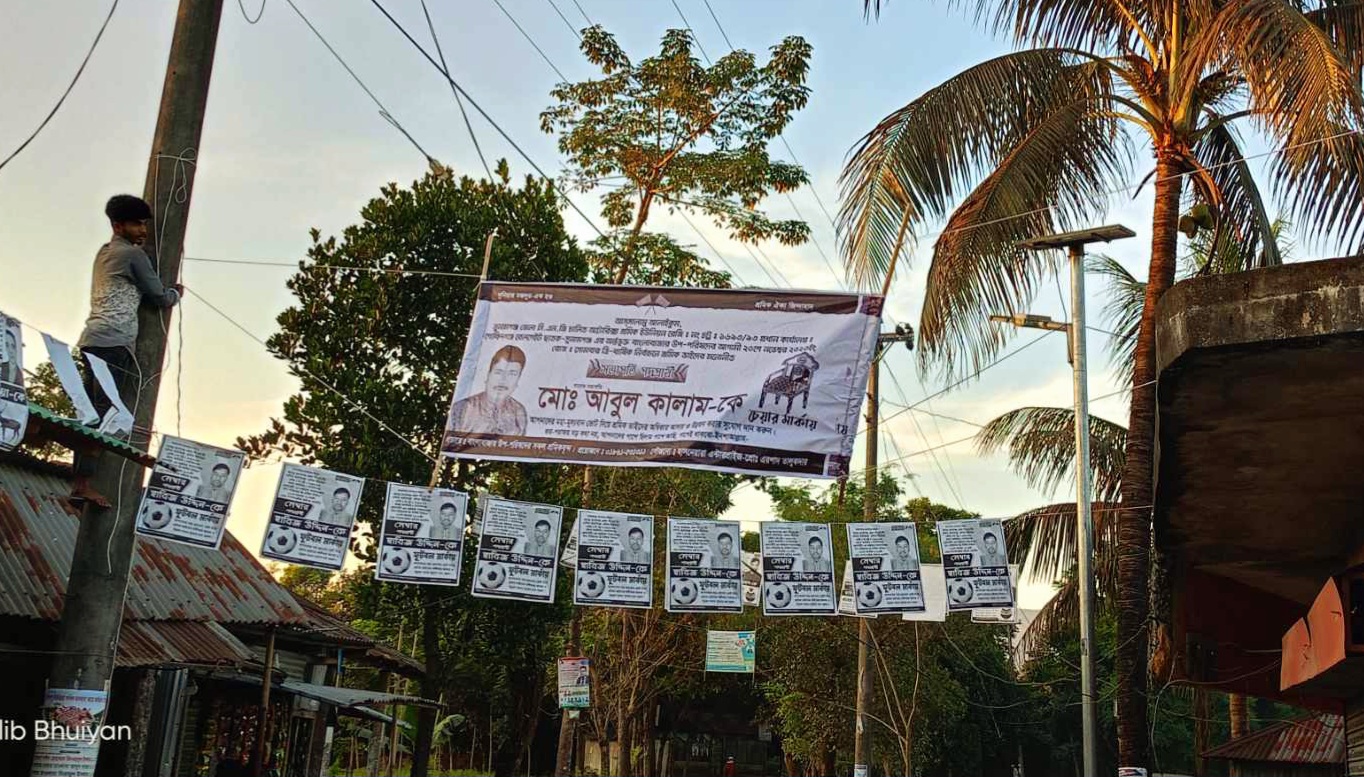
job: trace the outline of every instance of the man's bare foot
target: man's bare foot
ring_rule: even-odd
[[[90,486],[88,482],[78,479],[73,488],[70,499],[78,505],[82,505],[88,502],[103,508],[109,508],[112,506],[106,497]]]

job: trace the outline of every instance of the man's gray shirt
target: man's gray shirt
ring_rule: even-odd
[[[94,264],[90,302],[90,313],[77,345],[81,347],[134,347],[138,331],[138,307],[144,297],[150,304],[165,308],[175,305],[180,300],[177,290],[165,288],[143,249],[116,235],[98,251]]]

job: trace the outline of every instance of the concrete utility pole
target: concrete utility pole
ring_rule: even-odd
[[[87,504],[79,524],[49,684],[52,689],[107,690],[113,667],[135,540],[134,523],[145,472],[123,459],[106,454],[101,457],[91,485],[114,504],[113,509]],[[144,192],[156,216],[146,245],[164,283],[173,284],[178,279],[197,156],[223,0],[180,0]],[[141,378],[119,375],[119,390],[134,412],[136,427],[131,443],[145,449],[150,439],[171,312],[143,307],[139,313],[139,334],[135,350]]]
[[[571,777],[574,770],[574,759],[577,749],[580,710],[561,709],[561,724],[557,742],[555,777]],[[581,617],[580,608],[574,607],[571,617],[569,641],[565,649],[565,657],[581,657]],[[584,468],[582,490],[581,505],[585,509],[590,507],[594,478],[593,468],[589,466]]]
[[[1084,275],[1085,247],[1088,243],[1105,242],[1135,236],[1132,231],[1118,224],[1085,230],[1041,237],[1019,243],[1020,247],[1033,250],[1065,249],[1068,254],[1071,281],[1072,321],[1069,325],[1056,323],[1045,317],[1020,315],[1014,316],[991,316],[992,320],[1003,320],[1022,327],[1067,331],[1073,376],[1076,453],[1075,469],[1078,547],[1076,547],[1081,643],[1082,749],[1084,775],[1098,774],[1096,701],[1094,659],[1094,612],[1095,586],[1093,570],[1092,472],[1090,463]]]
[[[879,334],[868,377],[867,400],[867,429],[863,519],[867,522],[875,522],[877,506],[876,493],[878,479],[879,401],[879,373],[881,361],[887,347],[893,343],[904,342],[911,351],[914,346],[914,333],[911,327],[901,324],[894,331]],[[870,618],[860,618],[859,623],[859,637],[857,671],[858,680],[856,702],[854,777],[866,777],[869,773],[869,761],[871,754],[870,736],[866,723],[866,714],[870,701],[872,684],[869,648],[872,639]]]

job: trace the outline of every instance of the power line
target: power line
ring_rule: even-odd
[[[268,0],[261,0],[260,8],[254,19],[249,14],[246,9],[244,0],[238,0],[239,8],[244,19],[249,25],[255,25],[260,22],[263,17]]]
[[[552,61],[548,56],[520,24],[516,19],[505,7],[500,0],[492,0],[511,22],[521,34],[532,46],[546,63],[551,67],[559,77],[561,82],[568,82],[567,78]]]
[[[551,182],[564,198],[565,202],[587,222],[598,235],[604,238],[608,236],[596,224],[563,190],[510,136],[453,77],[448,70],[440,65],[389,12],[378,0],[370,1],[426,60],[435,69],[445,78],[512,147],[540,176]]]
[[[671,0],[672,4],[691,36],[702,56],[706,61],[708,65],[711,64],[711,60],[700,41],[697,35],[676,0]]]
[[[451,91],[455,99],[464,124],[489,181],[495,180],[480,143],[469,119],[462,100],[458,92],[452,87]],[[442,66],[448,70],[442,48],[425,0],[421,0],[421,5],[432,39],[437,51]]]
[[[711,5],[709,0],[704,0],[705,5],[710,15],[720,32],[728,48],[733,51],[735,48],[726,33]]]
[[[114,0],[106,16],[75,74],[55,104],[33,132],[12,152],[0,163],[0,171],[19,154],[25,150],[28,146],[45,128],[60,109],[82,75],[111,20],[120,0]]]
[[[559,17],[576,37],[581,40],[582,36],[580,32],[579,32],[562,12],[554,1],[555,0],[546,0]]]
[[[480,279],[480,274],[430,270],[411,270],[369,267],[349,265],[305,264],[298,262],[267,261],[184,257],[182,261],[215,264],[285,268],[293,270],[321,270],[366,272],[384,274],[422,276],[436,276]]]
[[[578,0],[572,0],[575,6],[588,24],[590,26],[594,26],[594,23],[591,19],[587,14]]]
[[[428,163],[434,161],[432,157],[393,116],[380,100],[329,42],[303,13],[292,0],[284,0],[347,72],[379,109],[380,116],[397,130],[427,159]]]

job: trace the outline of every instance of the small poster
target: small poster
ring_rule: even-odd
[[[740,524],[736,522],[677,518],[670,518],[668,523],[667,612],[742,612],[743,602],[741,571]]]
[[[82,425],[94,425],[99,421],[100,417],[83,385],[79,371],[71,352],[70,346],[44,333],[43,338],[50,362],[65,392],[71,400],[76,412],[76,418]]]
[[[575,526],[577,554],[573,601],[575,605],[650,608],[653,602],[653,516],[649,515],[587,510],[579,510]]]
[[[570,569],[576,569],[578,558],[578,523],[575,519],[574,525],[564,543],[564,547],[559,560],[560,565]]]
[[[838,615],[851,617],[874,618],[878,616],[874,613],[862,614],[857,613],[854,600],[854,586],[851,560],[847,560],[843,568],[843,573],[841,578],[838,611]]]
[[[1010,606],[1011,607],[985,608],[979,608],[971,610],[971,619],[972,623],[989,624],[1016,625],[1021,623],[1021,614],[1018,608]],[[1017,581],[1019,573],[1019,566],[1011,564],[1009,570],[1011,586],[1016,600],[1017,596]]]
[[[560,709],[585,709],[591,707],[591,682],[590,659],[579,657],[558,658],[557,671],[559,705]]]
[[[0,313],[0,450],[14,450],[24,438],[28,420],[28,407],[24,381],[21,325],[19,321]]]
[[[29,776],[34,777],[91,777],[95,771],[101,741],[106,738],[119,738],[122,727],[104,728],[103,723],[108,695],[105,691],[48,688],[38,717],[34,722],[34,754]]]
[[[743,607],[757,607],[761,606],[762,563],[760,554],[756,552],[743,551],[741,555],[742,571]]]
[[[755,670],[756,658],[756,631],[707,631],[706,672],[744,673],[752,674]]]
[[[375,578],[382,581],[439,585],[457,585],[460,579],[468,497],[466,493],[448,489],[434,489],[389,482],[387,488],[384,515],[380,532],[378,562],[375,568]]]
[[[245,456],[244,452],[222,449],[171,436],[163,436],[155,465],[150,475],[136,522],[136,533],[200,547],[219,549],[231,503]]]
[[[831,555],[830,527],[826,524],[767,521],[761,524],[761,538],[763,581],[763,614],[771,616],[788,615],[837,615],[837,597]]]
[[[961,611],[981,608],[1014,607],[1013,594],[1010,582],[1004,531],[1000,519],[967,519],[939,522],[937,527],[944,568],[949,611]]]
[[[853,574],[855,612],[861,615],[888,613],[924,612],[925,606],[916,527],[915,523],[851,523],[846,526]]]
[[[286,463],[282,467],[261,553],[262,557],[300,565],[339,571],[343,565],[364,483],[363,478],[318,468]]]
[[[924,563],[920,568],[925,604],[925,610],[921,612],[908,612],[901,615],[902,620],[925,622],[945,622],[947,617],[947,605],[943,566],[939,564],[930,564]]]
[[[552,603],[554,599],[562,507],[514,501],[485,495],[481,501],[482,525],[472,594],[476,597],[543,603]]]

